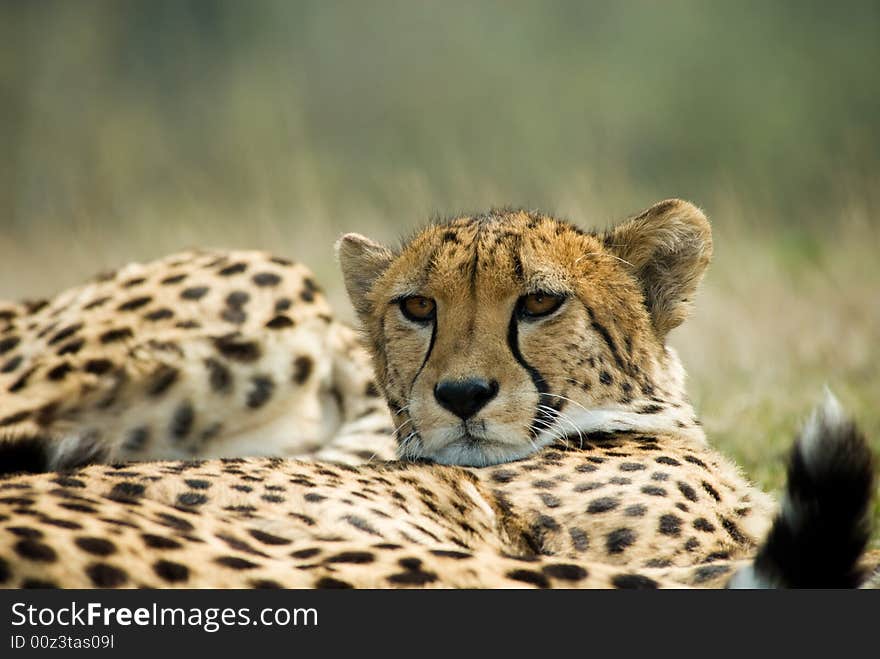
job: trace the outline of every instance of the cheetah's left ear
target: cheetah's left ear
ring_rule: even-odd
[[[346,288],[350,299],[357,313],[361,316],[367,315],[371,309],[368,295],[375,281],[386,269],[393,259],[393,253],[387,248],[359,234],[350,233],[342,236],[337,242],[335,248],[340,264]]]
[[[686,318],[690,302],[709,262],[713,251],[710,225],[702,211],[689,202],[673,199],[657,203],[640,214],[605,233],[603,237],[606,248],[631,266],[641,286],[656,334],[662,339]]]

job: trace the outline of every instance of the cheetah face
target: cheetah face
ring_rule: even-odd
[[[426,227],[396,253],[356,234],[345,235],[337,246],[348,292],[366,330],[377,376],[396,420],[400,457],[480,467],[522,458],[553,442],[583,441],[586,432],[658,429],[692,422],[684,397],[680,365],[664,343],[667,333],[684,319],[686,306],[711,255],[710,231],[704,215],[690,203],[674,200],[661,203],[607,233],[589,233],[547,216],[517,211],[497,211]]]

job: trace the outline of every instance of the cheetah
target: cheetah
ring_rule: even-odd
[[[317,453],[320,459],[356,462],[374,457],[390,459],[394,454],[387,412],[373,381],[371,368],[353,330],[336,320],[312,273],[306,267],[266,253],[191,251],[146,264],[132,264],[46,301],[0,306],[0,462],[6,470],[72,469],[89,463]]]
[[[711,231],[703,212],[687,202],[669,199],[605,232],[589,232],[547,215],[508,209],[431,224],[394,250],[349,233],[337,245],[345,285],[361,324],[365,352],[348,329],[335,322],[305,272],[266,255],[193,253],[114,274],[113,279],[76,289],[43,306],[12,305],[4,311],[16,381],[25,380],[4,402],[0,498],[0,584],[9,587],[490,587],[853,587],[865,580],[860,560],[869,536],[867,513],[874,486],[873,460],[865,440],[829,395],[794,443],[782,505],[749,483],[732,463],[708,444],[684,389],[684,369],[665,338],[681,322],[712,254]],[[311,346],[311,390],[295,376],[304,343]],[[182,292],[191,286],[204,287],[212,304],[193,308]],[[277,305],[290,291],[311,292],[307,307]],[[212,386],[218,363],[226,372],[230,393]],[[87,305],[108,296],[106,315],[88,315]],[[148,427],[148,441],[131,446],[132,428]],[[89,362],[107,360],[106,380],[88,370]],[[161,327],[144,316],[160,309],[171,311]],[[62,359],[70,365],[62,379],[48,377]],[[127,328],[131,334],[110,342],[101,337]],[[265,270],[279,279],[265,286],[256,281]],[[77,351],[58,353],[69,341],[80,342]],[[277,314],[292,321],[272,328]],[[247,403],[269,391],[261,406]]]

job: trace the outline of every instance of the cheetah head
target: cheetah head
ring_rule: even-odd
[[[665,345],[667,334],[684,320],[689,302],[711,257],[711,231],[703,212],[688,202],[668,199],[606,232],[588,232],[552,217],[523,211],[501,210],[429,225],[397,249],[390,249],[357,234],[345,234],[336,245],[347,290],[365,331],[376,374],[397,423],[400,458],[479,466],[520,459],[553,442],[582,442],[588,433],[619,431],[698,431],[684,392],[683,372],[674,352]]]

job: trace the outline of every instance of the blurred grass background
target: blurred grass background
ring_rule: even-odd
[[[827,383],[856,415],[880,452],[880,290],[880,175],[880,4],[873,2],[754,1],[482,2],[90,1],[0,1],[0,298],[43,297],[108,267],[194,245],[267,248],[308,262],[325,282],[343,317],[352,318],[331,253],[337,234],[354,229],[388,241],[432,215],[507,205],[540,208],[590,226],[603,226],[663,198],[677,195],[698,202],[714,222],[717,255],[691,320],[672,336],[691,375],[691,391],[713,442],[740,462],[750,476],[771,490],[782,484],[782,460],[794,432]]]

